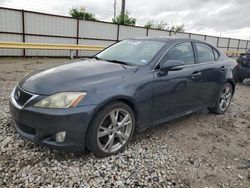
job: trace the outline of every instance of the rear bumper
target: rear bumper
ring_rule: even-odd
[[[14,126],[16,130],[22,137],[40,145],[47,146],[51,148],[56,149],[70,151],[85,151],[85,137],[90,120],[93,112],[96,106],[95,105],[91,106],[79,107],[68,109],[47,109],[30,106],[20,109],[10,100],[9,105],[10,110]],[[55,138],[55,134],[62,131],[66,131],[66,136],[64,142],[57,142]]]

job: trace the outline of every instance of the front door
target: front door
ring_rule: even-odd
[[[154,72],[154,87],[153,110],[153,122],[157,123],[161,123],[167,119],[183,113],[188,112],[195,108],[199,107],[201,102],[199,98],[200,90],[200,83],[196,80],[200,77],[200,73],[197,69],[197,64],[195,64],[194,51],[193,45],[189,42],[184,42],[175,45],[165,54],[159,63]],[[160,69],[160,64],[169,60],[178,60],[184,62],[183,70],[173,71],[168,71],[164,75]]]

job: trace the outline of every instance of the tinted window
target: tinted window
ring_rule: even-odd
[[[196,43],[197,50],[198,62],[201,63],[214,61],[214,56],[213,49],[209,46],[205,44],[200,43]]]
[[[194,54],[193,49],[191,43],[180,43],[171,48],[165,55],[162,59],[161,62],[165,62],[169,60],[178,60],[183,61],[186,65],[190,64],[194,64]]]
[[[216,52],[218,51],[213,48],[214,55],[214,59],[217,60],[218,60],[220,55],[218,54],[220,53]]]

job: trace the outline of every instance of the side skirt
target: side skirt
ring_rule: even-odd
[[[139,125],[138,127],[144,127],[140,129],[141,128],[137,129],[138,134],[139,133],[142,132],[147,129],[154,127],[161,124],[171,122],[169,121],[175,120],[182,117],[189,115],[193,113],[204,109],[208,107],[206,106],[207,107],[197,108],[192,110],[186,111],[182,113],[175,115],[169,116],[165,118],[158,120],[155,121],[142,126]]]

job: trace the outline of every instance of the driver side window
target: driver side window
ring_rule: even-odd
[[[194,56],[193,48],[191,43],[189,42],[183,42],[185,43],[181,43],[174,46],[163,56],[160,63],[167,62],[165,61],[172,60],[178,60],[184,62],[185,66],[186,65],[194,64],[195,63]]]

